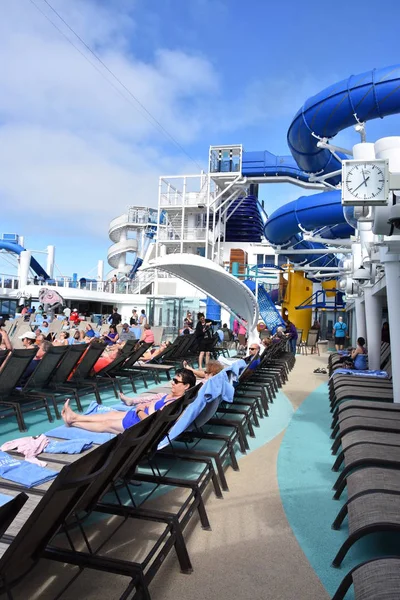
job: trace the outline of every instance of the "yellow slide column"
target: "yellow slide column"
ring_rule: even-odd
[[[303,329],[302,337],[304,341],[307,337],[311,325],[312,309],[304,309],[296,310],[295,307],[299,305],[312,295],[313,291],[313,286],[311,281],[306,278],[303,271],[293,271],[289,269],[290,270],[286,271],[288,278],[285,297],[282,303],[282,315],[284,319],[288,319],[294,323],[297,329]]]

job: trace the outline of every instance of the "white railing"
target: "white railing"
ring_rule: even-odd
[[[162,193],[160,196],[160,207],[177,206],[189,206],[193,207],[202,206],[207,204],[207,189],[203,189],[202,191],[198,192],[187,192],[184,196],[183,193],[169,192]]]
[[[19,278],[14,275],[0,274],[0,288],[9,289],[18,289],[19,285]]]
[[[98,292],[108,294],[112,293],[119,294],[128,294],[137,293],[138,282],[136,279],[132,281],[119,281],[115,283],[110,281],[88,281],[82,278],[78,281],[74,281],[70,278],[61,278],[57,280],[43,281],[36,279],[29,279],[26,285],[32,285],[39,288],[40,286],[53,289],[55,288],[59,290],[61,295],[63,289],[87,290],[89,292]],[[0,274],[0,289],[11,290],[17,290],[21,289],[19,282],[19,278],[15,276]],[[143,287],[143,283],[139,283],[139,287]],[[31,289],[29,294],[32,295]]]

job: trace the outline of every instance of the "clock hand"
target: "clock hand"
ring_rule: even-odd
[[[365,185],[366,183],[366,179],[365,174],[363,169],[362,168],[362,173],[364,181]]]
[[[352,189],[352,193],[353,193],[359,189],[363,184],[367,185],[366,183],[370,177],[368,176],[364,181],[359,184],[353,191]]]

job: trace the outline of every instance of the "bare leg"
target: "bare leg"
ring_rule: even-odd
[[[69,405],[69,400],[67,400],[62,411],[62,418],[67,426],[75,427],[94,432],[101,432],[120,433],[124,431],[122,423],[126,413],[118,411],[112,411],[105,413],[90,415],[81,415],[74,412]]]
[[[205,355],[205,364],[207,365],[210,359],[210,352],[206,352]]]
[[[202,350],[202,353],[201,351],[199,355],[198,366],[199,366],[199,370],[202,370],[203,366],[202,367],[204,355],[205,354]]]
[[[127,406],[131,406],[135,404],[135,403],[134,399],[127,396],[121,392],[120,392],[119,396],[120,396],[121,401],[127,405]]]

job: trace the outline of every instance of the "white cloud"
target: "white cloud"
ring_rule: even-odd
[[[8,4],[0,28],[0,195],[9,215],[18,217],[18,227],[23,230],[31,226],[28,207],[34,207],[36,214],[41,215],[41,228],[49,227],[56,213],[78,215],[71,224],[75,230],[90,230],[106,237],[108,220],[125,209],[127,204],[156,204],[158,176],[163,172],[174,172],[188,167],[186,156],[179,158],[180,169],[174,164],[177,151],[165,139],[140,113],[118,94],[32,6],[25,2]],[[199,130],[199,121],[190,108],[190,101],[217,91],[218,79],[210,63],[201,57],[161,49],[156,52],[153,62],[143,62],[132,55],[128,38],[137,32],[133,18],[124,11],[106,10],[96,3],[71,0],[54,4],[88,44],[95,46],[108,66],[140,100],[153,115],[182,143],[193,140]],[[36,0],[51,18],[55,17],[41,0]],[[72,34],[58,21],[58,25],[72,38]],[[108,79],[112,76],[98,65]]]

